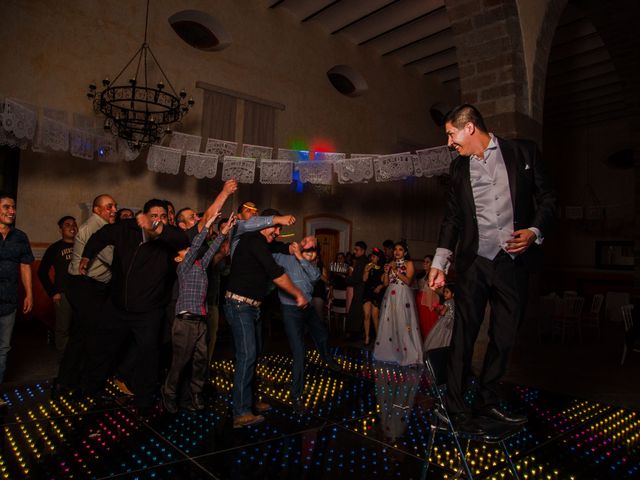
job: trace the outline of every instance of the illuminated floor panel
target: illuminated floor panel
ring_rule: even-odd
[[[48,384],[25,385],[2,393],[10,405],[0,413],[0,478],[92,479],[107,478],[182,479],[218,478],[231,479],[385,479],[454,478],[460,467],[460,457],[448,432],[432,431],[432,390],[422,369],[395,367],[374,362],[369,351],[335,348],[335,356],[343,372],[330,371],[313,350],[307,356],[305,403],[303,410],[295,410],[289,397],[291,358],[283,354],[265,356],[259,364],[257,380],[259,395],[273,406],[261,424],[233,430],[230,409],[230,394],[233,383],[233,361],[219,360],[214,363],[204,411],[195,413],[182,410],[176,415],[167,414],[158,406],[149,418],[141,419],[122,397],[105,406],[94,399],[50,399]],[[529,421],[525,428],[505,442],[523,479],[640,479],[640,419],[637,412],[555,394],[524,386],[507,386],[511,408],[528,413]],[[462,441],[475,478],[513,479],[500,445]],[[113,385],[106,390],[115,397]]]

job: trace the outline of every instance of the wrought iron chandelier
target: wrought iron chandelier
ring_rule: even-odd
[[[95,83],[90,84],[87,96],[93,103],[94,111],[105,115],[104,129],[125,140],[131,148],[136,149],[159,142],[165,134],[171,133],[171,125],[181,120],[194,104],[192,97],[187,100],[187,92],[183,89],[177,93],[149,46],[148,39],[149,0],[147,0],[144,40],[141,46],[111,82],[108,77],[102,80],[103,90],[99,92]],[[148,83],[148,70],[156,66],[162,78],[153,86]],[[117,82],[127,72],[131,72],[128,82],[119,84]],[[132,66],[137,58],[135,71]],[[169,88],[165,88],[165,81]]]

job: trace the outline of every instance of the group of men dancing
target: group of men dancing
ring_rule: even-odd
[[[261,413],[271,406],[255,397],[255,365],[262,345],[260,307],[273,283],[279,290],[283,319],[294,357],[291,397],[294,404],[302,402],[304,369],[304,332],[308,327],[322,357],[331,368],[339,368],[329,353],[326,328],[313,308],[308,308],[313,286],[320,274],[315,264],[317,244],[312,236],[287,245],[278,241],[281,225],[293,225],[295,217],[270,210],[259,216],[252,202],[244,203],[236,214],[218,225],[218,237],[213,241],[213,226],[228,198],[237,190],[237,183],[231,179],[200,218],[189,207],[178,212],[176,226],[171,224],[171,206],[164,200],[150,199],[136,217],[116,221],[117,204],[111,195],[100,195],[93,201],[92,214],[73,237],[67,216],[60,221],[60,231],[74,238],[65,293],[75,315],[53,391],[98,394],[110,373],[117,372],[125,377],[141,410],[153,406],[159,375],[163,327],[171,324],[173,343],[173,363],[160,391],[166,410],[176,412],[180,373],[187,362],[192,365],[188,386],[192,409],[203,409],[202,387],[211,356],[211,338],[216,339],[207,298],[208,266],[230,258],[230,272],[223,309],[233,335],[236,357],[232,404],[234,428],[264,421]],[[554,216],[555,198],[544,173],[539,151],[532,142],[505,140],[490,134],[479,111],[470,104],[455,107],[444,119],[448,145],[460,155],[452,162],[444,219],[428,281],[433,289],[442,287],[454,256],[457,288],[455,321],[447,371],[447,417],[458,429],[483,435],[496,426],[526,423],[526,416],[503,409],[497,386],[506,369],[526,303],[528,272],[540,266],[539,248]],[[1,197],[0,223],[3,245],[11,245],[23,282],[29,282],[23,311],[30,311],[32,300],[29,275],[23,266],[34,259],[24,248],[25,238],[12,226],[15,219],[15,200]],[[477,402],[472,409],[464,395],[474,347],[487,302],[491,308],[489,343],[479,378]],[[0,260],[0,277],[10,267],[3,256]],[[17,297],[17,291],[3,289],[0,296]],[[17,284],[18,270],[11,270],[10,277]],[[9,312],[0,311],[0,326]],[[50,284],[52,296],[60,294]],[[0,353],[3,367],[6,351]],[[11,305],[15,317],[16,299]],[[134,339],[132,350],[127,339]]]

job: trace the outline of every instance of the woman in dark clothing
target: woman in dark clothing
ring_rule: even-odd
[[[375,247],[369,257],[370,261],[365,268],[363,276],[364,286],[363,303],[365,342],[365,347],[371,343],[370,330],[371,320],[373,320],[373,324],[376,334],[378,329],[379,313],[379,309],[384,293],[384,284],[382,278],[383,270],[382,265],[384,262],[385,257],[383,252]]]

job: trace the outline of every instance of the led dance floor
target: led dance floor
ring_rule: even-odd
[[[184,410],[173,416],[158,407],[149,418],[141,419],[124,397],[117,397],[113,385],[106,388],[116,401],[102,407],[92,398],[71,402],[69,398],[50,399],[49,384],[23,386],[3,394],[10,406],[1,412],[0,477],[8,479],[97,479],[102,478],[181,479],[219,478],[224,479],[423,479],[464,478],[451,435],[445,431],[432,432],[432,391],[422,368],[400,368],[372,362],[371,351],[339,347],[334,353],[344,372],[337,373],[325,368],[315,351],[307,354],[305,411],[295,412],[289,398],[291,358],[284,355],[265,355],[258,367],[259,389],[264,399],[273,405],[262,424],[233,430],[229,406],[233,375],[232,361],[215,361],[205,410],[194,414]],[[529,424],[506,443],[522,479],[640,479],[640,420],[636,412],[520,386],[511,386],[512,405],[529,413]],[[462,440],[475,479],[505,479],[514,478],[498,445]]]

